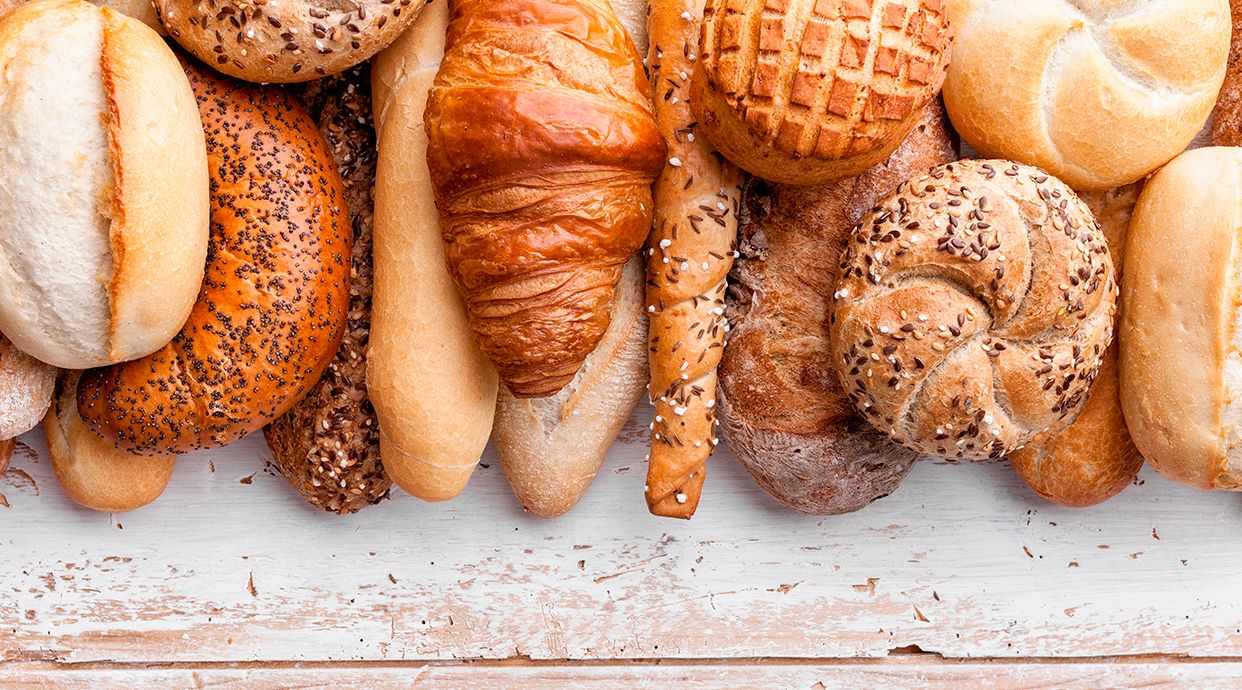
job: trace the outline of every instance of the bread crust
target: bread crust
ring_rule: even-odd
[[[1003,2],[957,0],[949,4],[956,35],[953,58],[944,87],[944,97],[951,119],[964,140],[986,157],[1010,159],[1044,169],[1078,190],[1110,189],[1132,183],[1164,164],[1185,149],[1207,120],[1223,79],[1229,43],[1228,0],[1185,0],[1120,4],[1111,0],[1014,0]]]
[[[204,283],[188,320],[172,342],[152,355],[127,363],[85,372],[78,390],[79,411],[90,428],[128,452],[140,454],[178,453],[224,445],[257,430],[288,410],[320,377],[336,352],[347,319],[351,233],[341,180],[326,145],[304,107],[278,89],[254,87],[187,65],[206,131],[212,194],[212,230]]]
[[[1102,503],[1125,489],[1134,479],[1144,462],[1132,440],[1125,421],[1120,399],[1120,383],[1118,373],[1119,340],[1115,338],[1107,351],[1082,411],[1076,416],[1038,436],[1026,447],[1010,455],[1009,459],[1016,473],[1040,496],[1052,502],[1071,507],[1085,507]],[[1142,185],[1137,183],[1120,189],[1080,194],[1102,228],[1115,261],[1119,285],[1125,285],[1122,267],[1131,215]]]
[[[374,65],[372,83],[379,142],[379,155],[376,184],[375,287],[366,384],[379,421],[381,454],[388,476],[403,490],[425,501],[451,500],[462,491],[478,463],[492,429],[498,385],[497,374],[474,340],[461,296],[450,277],[426,159],[427,138],[422,116],[442,55],[450,10],[440,1],[428,7],[408,33],[379,55]]]
[[[161,20],[175,40],[205,63],[230,76],[258,83],[297,83],[339,73],[367,60],[394,41],[413,23],[427,0],[355,0],[345,3],[323,3],[298,0],[283,2],[221,2],[217,0],[154,0]]]
[[[652,222],[651,184],[664,164],[665,147],[652,116],[648,82],[633,44],[607,0],[453,0],[445,54],[424,118],[429,139],[428,160],[451,274],[465,298],[472,331],[509,390],[520,397],[549,396],[568,383],[604,333],[622,267],[644,242]]]
[[[643,261],[637,256],[625,265],[608,326],[597,348],[587,358],[572,381],[555,395],[543,398],[518,398],[503,388],[498,398],[494,439],[504,472],[523,507],[537,516],[551,519],[567,512],[576,505],[591,484],[614,441],[641,398],[647,382],[647,321],[644,308]]]
[[[12,439],[35,427],[43,417],[51,401],[56,375],[56,369],[33,358],[17,349],[8,339],[0,335],[0,439]]]
[[[984,460],[1002,457],[1080,410],[1112,337],[1117,288],[1112,261],[1104,237],[1086,205],[1067,186],[1038,169],[998,160],[969,160],[943,165],[903,183],[862,218],[842,256],[830,319],[834,366],[851,400],[868,421],[901,444],[927,454],[950,459]]]
[[[788,507],[810,514],[837,514],[855,511],[894,491],[910,469],[918,455],[887,440],[855,413],[832,371],[827,316],[835,285],[832,272],[851,229],[875,201],[912,175],[957,157],[956,143],[940,105],[933,102],[910,137],[883,163],[860,176],[819,187],[775,186],[756,180],[745,187],[739,255],[729,279],[728,314],[732,328],[720,367],[718,405],[724,437],[743,465],[768,493]]]
[[[375,183],[376,141],[371,117],[369,65],[361,65],[346,72],[310,83],[301,95],[327,143],[344,182],[345,201],[350,213],[353,232],[348,318],[340,347],[323,376],[291,410],[264,428],[264,434],[275,464],[292,487],[315,507],[340,514],[353,513],[386,497],[391,485],[380,459],[378,423],[366,390],[367,353],[372,305],[372,241],[373,217],[372,192]]]
[[[1242,153],[1238,148],[1215,147],[1187,151],[1148,180],[1135,209],[1126,250],[1119,356],[1122,408],[1136,447],[1158,472],[1177,482],[1200,488],[1242,490],[1242,453],[1239,449],[1240,416],[1234,402],[1242,398],[1236,363],[1239,349],[1237,312],[1242,285],[1238,239],[1242,224]]]
[[[110,442],[91,431],[82,421],[77,411],[76,390],[81,372],[64,372],[57,382],[56,393],[43,421],[52,467],[58,482],[68,497],[82,506],[101,512],[128,512],[147,505],[162,495],[171,477],[176,459],[175,454],[135,455],[117,448]]]
[[[1242,146],[1242,2],[1231,0],[1230,4],[1231,20],[1231,41],[1225,77],[1212,116],[1212,130],[1211,141],[1214,146]]]
[[[856,175],[885,160],[917,123],[923,108],[939,93],[949,58],[951,37],[943,0],[903,0],[873,3],[836,0],[796,3],[761,0],[709,0],[705,11],[698,66],[694,73],[691,99],[702,131],[727,158],[754,175],[776,182],[790,184],[820,184]]]
[[[76,0],[42,0],[11,11],[0,25],[0,118],[7,124],[0,134],[0,166],[6,169],[6,185],[0,191],[0,328],[22,350],[57,367],[80,368],[105,365],[145,355],[166,344],[185,321],[201,281],[207,239],[208,197],[206,159],[202,129],[189,85],[172,52],[154,32],[137,20]]]

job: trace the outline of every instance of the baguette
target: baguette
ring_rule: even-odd
[[[1117,357],[1119,347],[1116,338],[1107,351],[1083,409],[1077,416],[1039,436],[1028,446],[1010,455],[1009,459],[1015,471],[1030,488],[1047,500],[1070,507],[1087,507],[1107,500],[1127,487],[1143,465],[1143,459],[1132,441],[1121,407]],[[1114,190],[1081,193],[1103,231],[1116,264],[1119,285],[1123,282],[1122,262],[1131,215],[1142,185],[1137,183]]]
[[[87,427],[79,416],[76,403],[77,386],[81,372],[67,371],[59,377],[53,402],[44,419],[43,424],[55,476],[66,494],[74,501],[90,509],[105,512],[127,512],[151,503],[163,493],[173,472],[176,456],[172,454],[136,455],[119,449]]]
[[[353,233],[348,318],[340,348],[322,377],[290,411],[264,428],[264,434],[275,463],[290,485],[314,506],[340,515],[355,512],[386,497],[391,485],[379,457],[378,424],[366,391],[366,348],[369,335],[372,289],[371,257],[373,217],[372,190],[375,178],[376,153],[370,106],[369,67],[364,65],[334,76],[311,82],[302,95],[326,142],[342,176],[346,205],[350,211]]]
[[[684,75],[692,70],[704,0],[654,0],[649,21],[652,48],[647,62],[652,76],[654,110],[658,126],[669,147],[669,161],[654,184],[655,226],[648,240],[646,277],[649,326],[650,395],[655,408],[645,499],[652,514],[690,519],[699,503],[707,462],[717,442],[716,397],[718,367],[726,333],[724,314],[726,278],[732,266],[736,243],[741,174],[714,152],[701,135],[688,101],[689,83]]]
[[[855,414],[832,370],[827,314],[834,288],[831,278],[850,230],[875,201],[914,174],[956,157],[955,143],[941,107],[933,103],[909,138],[882,164],[859,176],[821,187],[771,186],[755,180],[747,186],[742,207],[741,254],[730,277],[728,312],[732,328],[720,368],[719,411],[726,440],[745,467],[767,492],[788,507],[811,514],[836,514],[858,510],[895,490],[914,463],[916,454],[892,443]]]
[[[459,494],[473,472],[490,435],[496,403],[497,376],[472,337],[461,298],[445,266],[445,254],[426,161],[427,138],[422,115],[443,51],[449,12],[446,2],[432,2],[405,35],[378,56],[373,68],[372,86],[379,145],[375,200],[374,257],[374,294],[367,376],[367,389],[379,420],[381,457],[390,479],[407,492],[426,501],[448,500]]]
[[[589,487],[612,444],[642,396],[647,381],[646,320],[644,312],[642,260],[636,257],[626,264],[618,288],[610,322],[599,344],[567,386],[549,398],[517,398],[506,389],[502,389],[498,403],[494,438],[502,466],[515,493],[527,511],[544,518],[560,516],[574,506]]]

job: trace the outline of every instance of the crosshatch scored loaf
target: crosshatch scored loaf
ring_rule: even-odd
[[[703,132],[728,159],[755,175],[777,182],[800,184],[823,183],[858,174],[883,160],[903,141],[944,81],[951,39],[943,0],[709,0],[705,13],[699,65],[694,74],[692,102]]]

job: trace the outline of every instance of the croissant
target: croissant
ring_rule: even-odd
[[[430,95],[425,120],[429,141],[428,160],[450,273],[464,297],[471,329],[511,392],[518,397],[544,397],[555,393],[569,382],[606,331],[622,266],[642,245],[651,226],[653,209],[651,185],[663,166],[666,149],[655,123],[641,58],[607,0],[450,0],[451,16],[444,59]]]

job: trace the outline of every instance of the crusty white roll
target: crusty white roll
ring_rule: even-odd
[[[632,258],[624,268],[608,326],[597,348],[591,353],[570,383],[549,398],[518,398],[502,387],[498,402],[493,436],[505,474],[518,498],[529,512],[544,518],[556,517],[570,510],[587,491],[617,435],[641,399],[647,383],[647,321],[644,306],[644,270],[641,258]]]
[[[79,415],[76,403],[77,385],[81,372],[63,372],[57,383],[56,393],[44,419],[43,426],[56,478],[67,495],[78,504],[101,512],[124,512],[134,510],[152,502],[163,493],[171,477],[176,458],[175,454],[135,455],[119,449],[86,426]]]
[[[1121,402],[1129,430],[1139,451],[1163,475],[1192,487],[1242,490],[1242,306],[1242,149],[1218,147],[1193,150],[1174,160],[1147,182],[1133,214],[1124,265],[1120,343]]]
[[[430,5],[408,32],[375,60],[372,83],[379,152],[376,183],[373,257],[374,286],[367,370],[367,390],[379,420],[381,460],[389,477],[402,489],[429,502],[451,499],[463,490],[484,449],[492,428],[498,384],[496,373],[472,337],[462,299],[449,274],[426,160],[427,140],[422,114],[443,53],[449,10],[443,1]]]
[[[1179,154],[1204,125],[1223,81],[1230,36],[1230,14],[1227,0],[1172,0],[1121,3],[1111,0],[954,0],[949,3],[955,34],[954,53],[943,93],[951,120],[963,139],[986,156],[1011,159],[1043,168],[1076,189],[1107,189],[1134,182]]]
[[[175,55],[157,34],[138,20],[77,0],[39,0],[9,13],[0,24],[0,166],[5,178],[0,188],[0,329],[24,352],[63,369],[101,366],[146,355],[167,343],[186,319],[201,284],[206,253],[208,222],[208,181],[204,138],[193,94]]]

